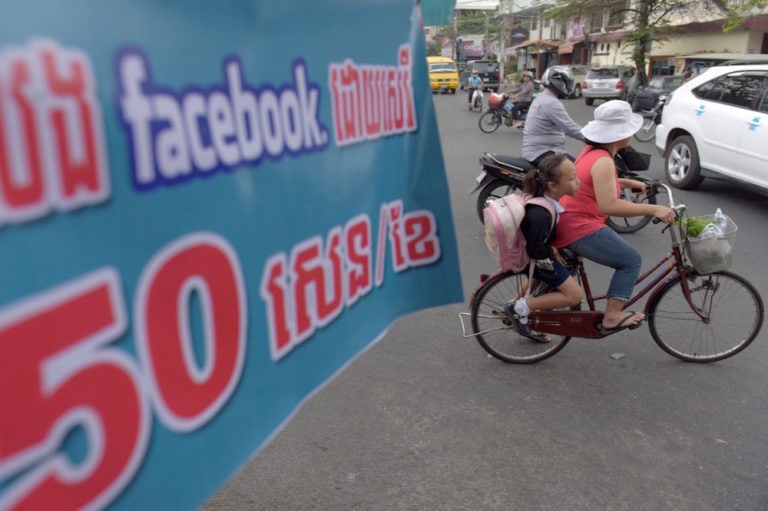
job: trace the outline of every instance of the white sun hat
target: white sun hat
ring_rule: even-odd
[[[594,119],[580,130],[585,139],[592,142],[604,144],[616,142],[632,136],[639,130],[643,123],[643,117],[633,112],[629,103],[622,100],[611,100],[597,107],[594,112]]]

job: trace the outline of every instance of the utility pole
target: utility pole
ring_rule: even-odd
[[[500,5],[501,11],[500,33],[499,42],[499,59],[501,71],[500,74],[500,82],[503,81],[505,70],[504,72],[506,59],[505,56],[505,29],[506,9],[503,0]]]
[[[513,0],[502,0],[500,4],[501,15],[499,51],[499,58],[501,70],[500,81],[503,81],[506,73],[506,56],[505,33],[505,22],[508,14],[512,14]]]
[[[458,42],[457,14],[454,9],[453,20],[453,30],[452,53],[452,59],[457,63],[459,57],[458,53],[457,40]]]

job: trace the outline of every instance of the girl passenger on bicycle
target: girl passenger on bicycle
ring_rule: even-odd
[[[519,229],[525,237],[527,254],[533,260],[538,260],[534,275],[537,279],[545,282],[556,291],[534,297],[522,297],[505,305],[505,312],[514,323],[517,332],[539,342],[548,342],[547,337],[534,335],[527,326],[529,311],[534,310],[544,310],[575,306],[582,300],[583,292],[577,281],[571,276],[560,260],[556,249],[552,244],[558,231],[557,218],[563,209],[558,200],[564,196],[575,196],[579,185],[575,166],[565,154],[553,154],[545,157],[540,163],[538,168],[528,172],[525,177],[523,191],[528,195],[547,198],[552,202],[556,215],[554,228],[551,214],[546,208],[535,204],[526,204],[526,212]]]
[[[651,215],[667,223],[675,221],[675,213],[671,208],[661,205],[635,203],[620,198],[621,188],[630,188],[645,193],[645,184],[639,181],[619,178],[615,167],[614,158],[618,150],[629,146],[633,134],[637,132],[643,123],[643,117],[632,112],[629,103],[619,100],[611,100],[595,108],[594,117],[581,131],[587,145],[575,161],[580,186],[576,195],[563,197],[560,201],[565,210],[560,218],[555,246],[570,248],[585,258],[615,269],[607,293],[607,304],[602,323],[603,330],[610,331],[638,327],[644,318],[643,314],[623,310],[624,304],[630,297],[641,267],[641,258],[638,252],[606,224],[607,216],[630,217]]]

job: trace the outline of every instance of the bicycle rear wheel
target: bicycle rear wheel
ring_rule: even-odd
[[[655,128],[656,130],[655,116],[653,117],[645,118],[643,124],[638,132],[634,135],[637,140],[643,142],[649,142],[655,138]]]
[[[721,360],[737,354],[749,345],[760,331],[763,320],[763,303],[759,294],[751,284],[739,275],[725,271],[707,275],[692,274],[687,277],[692,303],[702,311],[707,320],[702,320],[693,310],[684,296],[681,277],[673,278],[649,303],[649,317],[648,322],[651,334],[657,344],[667,353],[684,361],[705,363]]]
[[[547,333],[549,342],[543,343],[518,334],[512,327],[512,323],[504,312],[504,305],[524,293],[528,273],[505,272],[492,275],[476,292],[470,305],[471,311],[471,324],[475,338],[487,353],[501,360],[512,363],[534,363],[550,357],[562,349],[571,338]],[[548,290],[541,289],[537,294]]]

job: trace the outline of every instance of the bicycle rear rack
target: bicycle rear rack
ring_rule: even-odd
[[[511,325],[502,325],[501,327],[488,329],[480,332],[473,332],[467,333],[467,327],[464,322],[464,317],[470,317],[472,313],[464,312],[457,313],[458,314],[462,329],[462,338],[471,338],[477,335],[480,335],[495,331],[512,329]],[[490,316],[486,315],[481,317],[502,319],[497,316]],[[471,330],[471,324],[470,327]]]

